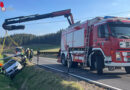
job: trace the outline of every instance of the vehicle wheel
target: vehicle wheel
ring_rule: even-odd
[[[125,70],[127,74],[130,74],[130,67],[125,67]]]
[[[95,67],[95,63],[94,54],[91,58],[91,63],[90,70],[92,71],[96,70]]]
[[[61,60],[62,65],[67,66],[67,60],[66,62],[65,57],[66,56],[62,55]]]
[[[94,66],[95,62],[91,62],[92,65],[90,67],[90,71],[94,71],[95,69],[95,64]]]
[[[99,56],[95,55],[95,65],[94,65],[97,71],[98,76],[99,75],[102,75],[103,73],[103,58],[102,60],[101,56]]]

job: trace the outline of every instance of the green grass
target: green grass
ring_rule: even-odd
[[[2,60],[0,60],[0,63],[3,64],[5,62]]]
[[[51,49],[41,50],[39,51],[48,52],[58,52],[60,48],[55,48]]]
[[[0,63],[3,64],[4,64],[4,61],[2,60],[0,60]],[[0,59],[4,58],[3,57],[3,55],[0,55]]]
[[[52,45],[46,44],[33,44],[31,45],[26,45],[22,47],[26,48],[30,48],[34,50],[34,51],[39,50],[46,50],[58,48],[61,46]]]
[[[34,55],[38,54],[37,53],[37,50],[40,50],[42,52],[58,52],[60,48],[60,46],[53,45],[43,44],[32,44],[34,45],[29,45],[23,46],[26,50],[26,48],[30,48],[34,50]],[[56,58],[57,55],[41,55],[44,57]]]
[[[13,85],[13,84],[10,79],[1,74],[0,75],[0,90],[17,90]]]
[[[62,78],[55,74],[51,72],[47,71],[46,71],[43,69],[39,68],[35,66],[29,66],[31,67],[26,67],[23,71],[19,73],[13,81],[15,86],[16,86],[18,90],[83,90],[81,86],[76,82],[70,81],[66,81],[62,79]]]
[[[7,58],[9,59],[1,60],[0,61],[0,63],[4,64],[4,63],[8,62],[11,58]],[[7,55],[0,55],[0,59],[4,59],[3,58],[7,57]]]

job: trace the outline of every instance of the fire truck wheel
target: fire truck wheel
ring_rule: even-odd
[[[90,69],[92,71],[96,70],[95,69],[94,61],[91,62],[92,66],[91,64]]]
[[[102,56],[95,55],[95,67],[97,71],[98,76],[99,75],[102,75],[103,73],[103,62],[101,61],[103,61],[101,57]]]
[[[130,74],[130,67],[125,67],[125,70],[127,74]]]
[[[62,55],[61,60],[62,65],[67,66],[67,61],[65,59],[65,55]]]
[[[91,58],[91,63],[90,70],[92,71],[96,70],[95,67],[94,63],[95,65],[95,58],[94,54]]]

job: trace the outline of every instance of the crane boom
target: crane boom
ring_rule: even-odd
[[[26,22],[37,20],[43,19],[56,17],[61,16],[65,16],[67,19],[70,25],[73,24],[74,24],[73,15],[72,17],[71,10],[69,9],[66,10],[58,11],[46,14],[39,15],[39,14],[32,15],[26,16],[22,16],[13,18],[5,19],[5,22],[3,24],[3,28],[6,30],[14,30],[19,29],[23,29],[26,27],[23,25],[16,25],[18,26],[14,25],[10,25],[10,24],[14,24]]]

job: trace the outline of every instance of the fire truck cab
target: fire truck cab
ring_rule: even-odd
[[[130,73],[130,19],[128,18],[116,17],[111,16],[107,16],[103,17],[97,17],[93,19],[85,21],[86,22],[81,23],[79,22],[74,24],[70,26],[65,30],[62,31],[61,40],[61,63],[66,66],[67,64],[67,56],[69,52],[69,57],[71,61],[71,67],[76,66],[77,66],[79,62],[82,65],[90,67],[90,70],[97,70],[98,75],[99,74],[102,74],[105,67],[108,67],[109,70],[113,70],[117,67],[124,67],[127,73]]]

